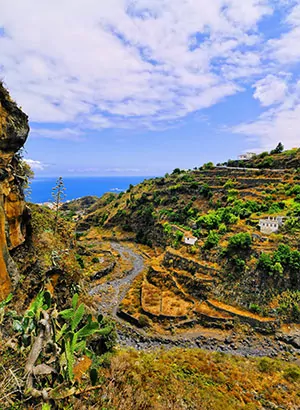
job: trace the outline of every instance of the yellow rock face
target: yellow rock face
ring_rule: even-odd
[[[0,251],[0,301],[7,297],[11,290],[11,280],[7,270],[7,263],[6,258],[8,251],[6,242],[5,225],[5,215],[3,205],[3,201],[0,201],[0,242],[1,246]]]
[[[23,192],[18,182],[18,178],[15,174],[17,161],[14,157],[15,153],[21,148],[26,140],[29,130],[27,117],[17,106],[11,99],[8,93],[0,82],[0,301],[6,298],[12,290],[17,278],[17,272],[16,267],[10,255],[9,251],[21,245],[25,240],[24,228],[25,214],[25,204]]]

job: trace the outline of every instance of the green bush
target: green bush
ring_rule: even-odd
[[[204,244],[204,249],[211,249],[219,244],[220,237],[216,231],[210,231],[208,236]]]
[[[252,238],[250,234],[248,233],[239,233],[229,238],[228,251],[231,252],[236,252],[241,250],[243,251],[247,251],[251,249],[252,242]]]
[[[139,317],[138,322],[141,327],[145,327],[149,326],[149,318],[145,315],[141,314]]]
[[[205,163],[202,168],[205,170],[210,170],[214,168],[214,164],[211,162],[207,162],[209,163]]]
[[[284,371],[284,378],[289,381],[294,382],[298,382],[300,379],[300,371],[299,367],[294,366],[290,366],[289,368]]]
[[[254,313],[259,313],[257,314],[261,313],[261,309],[257,304],[251,303],[250,302],[249,309],[250,311]]]
[[[182,172],[180,168],[175,168],[172,173],[172,175],[180,174]]]
[[[272,373],[276,371],[277,370],[276,367],[277,367],[275,362],[272,359],[265,357],[261,359],[260,359],[258,363],[258,368],[261,372],[266,373]]]

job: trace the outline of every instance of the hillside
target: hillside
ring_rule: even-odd
[[[176,169],[171,175],[146,181],[118,195],[108,194],[82,210],[76,229],[83,244],[89,231],[93,229],[93,235],[103,242],[110,240],[128,240],[147,246],[156,257],[151,256],[147,272],[134,282],[131,289],[122,302],[119,313],[133,319],[145,315],[150,327],[164,333],[180,332],[182,328],[195,328],[199,325],[227,328],[233,326],[237,319],[259,331],[272,332],[283,323],[300,323],[300,254],[298,247],[300,236],[300,178],[299,169],[287,168],[280,161],[287,158],[297,160],[300,149],[272,155],[277,157],[277,169],[246,169],[217,167],[207,164],[201,168],[188,171]],[[283,217],[284,222],[277,233],[267,234],[260,232],[259,221],[269,217]],[[197,242],[193,245],[184,243],[186,238]]]
[[[241,160],[229,160],[220,165],[231,167],[251,168],[262,169],[292,169],[297,170],[300,166],[300,152],[298,148],[283,151],[285,150],[283,146],[280,142],[277,147],[273,150],[269,152],[266,151],[259,154],[255,155],[247,161]]]

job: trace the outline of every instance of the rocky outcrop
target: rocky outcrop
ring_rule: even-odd
[[[16,285],[18,281],[18,270],[10,254],[11,251],[23,243],[26,237],[26,228],[29,217],[29,213],[26,207],[22,185],[22,175],[18,175],[20,166],[19,159],[15,154],[24,144],[29,133],[28,118],[10,97],[8,93],[0,82],[0,301],[4,299]]]

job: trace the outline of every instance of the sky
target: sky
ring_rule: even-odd
[[[161,175],[176,168],[193,168],[209,161],[222,162],[248,151],[260,152],[274,148],[280,140],[286,148],[300,147],[300,0],[58,0],[0,0],[0,77],[16,101],[29,116],[31,131],[26,146],[25,157],[38,176],[145,175]]]

